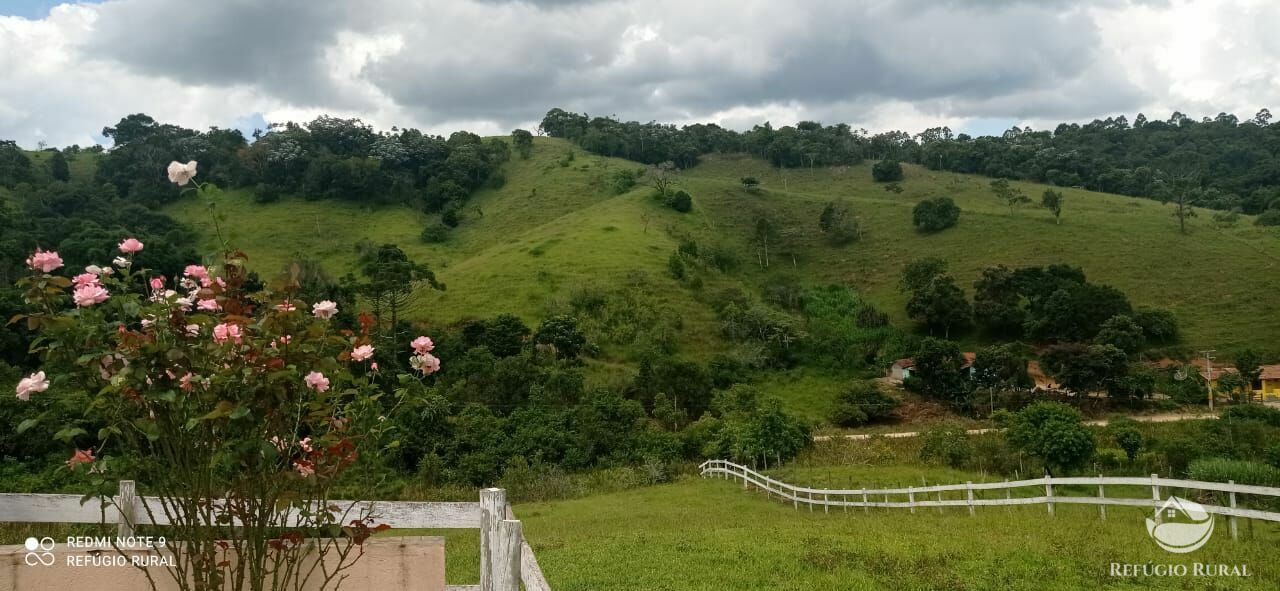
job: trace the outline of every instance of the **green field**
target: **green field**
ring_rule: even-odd
[[[1241,541],[1231,541],[1225,521],[1220,521],[1209,544],[1190,555],[1174,555],[1159,549],[1145,533],[1144,519],[1150,512],[1137,508],[1110,507],[1107,521],[1100,521],[1096,507],[1058,506],[1055,517],[1048,517],[1044,506],[980,508],[974,518],[963,509],[930,510],[880,509],[824,512],[800,510],[729,481],[691,477],[675,483],[569,501],[516,505],[515,511],[552,587],[558,590],[686,590],[757,589],[809,591],[819,589],[1275,589],[1280,580],[1273,553],[1280,531],[1271,523],[1241,524]],[[1253,576],[1248,579],[1136,578],[1111,577],[1110,563],[1209,563],[1248,564]],[[475,584],[476,540],[473,532],[448,532],[449,583]],[[903,466],[842,474],[886,481],[979,479],[979,475]]]

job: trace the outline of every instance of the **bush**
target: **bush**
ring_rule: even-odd
[[[838,395],[830,419],[833,424],[842,427],[853,427],[868,423],[883,421],[892,418],[896,409],[900,405],[900,401],[886,394],[873,382],[856,382]]]
[[[1255,224],[1259,226],[1268,226],[1266,227],[1280,226],[1280,210],[1274,209],[1262,213],[1255,219]]]
[[[1094,454],[1096,446],[1093,435],[1084,424],[1080,412],[1074,408],[1058,402],[1037,402],[1008,417],[1005,436],[1011,445],[1043,460],[1048,466],[1057,467],[1067,471],[1083,466]]]
[[[681,213],[686,213],[692,210],[692,198],[685,190],[677,190],[672,196],[667,199],[667,206]]]
[[[637,186],[639,174],[636,170],[630,169],[620,169],[613,172],[610,178],[609,183],[610,189],[614,195],[625,193]]]
[[[1245,404],[1243,405],[1231,406],[1221,413],[1220,420],[1255,420],[1273,427],[1280,427],[1280,409],[1273,408],[1259,404]]]
[[[1129,461],[1135,461],[1144,444],[1144,437],[1137,427],[1136,421],[1129,419],[1118,419],[1112,421],[1108,428],[1111,437],[1118,447],[1122,450]]]
[[[441,223],[426,226],[420,236],[422,241],[426,243],[441,243],[446,242],[449,236],[451,228]]]
[[[973,446],[965,429],[955,425],[945,425],[931,428],[924,433],[922,437],[923,444],[920,453],[921,460],[931,463],[941,463],[953,468],[961,468],[970,460],[973,454]]]
[[[1145,336],[1142,327],[1128,315],[1118,315],[1110,318],[1104,322],[1094,339],[1094,343],[1100,345],[1111,345],[1129,354],[1133,354],[1142,349],[1145,343]]]
[[[686,276],[686,265],[683,257],[679,251],[673,253],[669,256],[668,263],[668,269],[673,278],[680,280],[684,279]]]
[[[1124,450],[1113,448],[1098,449],[1095,455],[1095,461],[1100,469],[1104,471],[1112,471],[1121,467],[1126,463],[1126,459],[1132,462],[1132,458],[1129,458]]]
[[[877,182],[886,182],[901,181],[904,177],[902,166],[898,161],[885,159],[875,163],[872,167],[872,173],[873,179]]]
[[[1167,310],[1146,308],[1137,310],[1132,314],[1132,318],[1142,329],[1143,335],[1148,342],[1161,344],[1167,344],[1177,342],[1179,335],[1177,320],[1173,313]]]
[[[1217,458],[1207,458],[1194,461],[1187,467],[1187,477],[1194,480],[1224,483],[1230,481],[1240,484],[1263,486],[1280,486],[1280,468],[1258,462]]]
[[[913,224],[919,231],[928,233],[940,231],[954,226],[958,220],[961,210],[950,197],[937,197],[919,202],[913,210]]]

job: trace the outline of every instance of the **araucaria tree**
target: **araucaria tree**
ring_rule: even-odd
[[[249,279],[243,254],[228,250],[220,266],[188,265],[180,277],[168,278],[134,263],[146,245],[132,236],[118,243],[119,255],[110,265],[91,265],[82,272],[55,273],[65,265],[57,252],[37,250],[26,262],[30,273],[20,281],[28,311],[19,319],[39,337],[33,350],[41,356],[44,368],[19,382],[16,397],[40,411],[19,427],[22,432],[50,428],[55,439],[75,450],[66,463],[109,505],[120,478],[135,478],[150,500],[140,505],[137,523],[168,522],[168,538],[182,541],[181,551],[173,551],[168,573],[182,590],[263,590],[336,587],[360,553],[360,544],[383,528],[364,503],[340,507],[330,500],[335,484],[359,459],[386,450],[401,403],[424,391],[426,378],[441,367],[429,338],[420,335],[403,353],[374,347],[371,318],[363,315],[355,331],[334,326],[339,310],[335,301],[302,301],[295,272],[260,289]],[[376,359],[409,354],[410,374],[382,377]],[[185,186],[196,173],[196,162],[170,165],[169,179]],[[83,417],[68,417],[56,409],[80,405]],[[212,186],[197,188],[206,197],[214,193]]]

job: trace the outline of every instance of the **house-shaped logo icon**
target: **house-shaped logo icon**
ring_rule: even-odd
[[[1156,511],[1154,517],[1146,519],[1146,526],[1148,533],[1162,549],[1175,553],[1187,553],[1199,549],[1209,540],[1214,528],[1214,518],[1200,504],[1171,495]]]

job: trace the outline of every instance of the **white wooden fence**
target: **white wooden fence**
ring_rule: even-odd
[[[334,515],[373,515],[379,524],[384,523],[394,528],[479,529],[481,533],[481,584],[477,586],[450,586],[449,590],[518,591],[522,582],[526,591],[551,591],[532,550],[523,536],[521,522],[517,520],[507,502],[504,489],[489,488],[480,491],[479,502],[331,501],[338,509]],[[119,536],[132,536],[135,525],[165,525],[169,522],[158,498],[137,496],[134,481],[120,481],[119,494],[108,500],[92,500],[83,503],[80,495],[58,494],[0,494],[0,522],[31,523],[68,523],[117,524]]]
[[[1242,508],[1237,505],[1237,494],[1280,497],[1280,488],[1224,483],[1162,478],[1155,474],[1148,477],[1050,477],[1014,481],[954,484],[915,487],[875,489],[824,489],[795,486],[769,477],[745,466],[725,460],[709,460],[700,465],[702,477],[719,477],[741,481],[744,490],[751,486],[792,503],[797,510],[802,503],[812,511],[817,507],[828,513],[832,507],[847,509],[851,507],[907,508],[913,513],[920,507],[966,507],[971,515],[976,515],[976,507],[1045,504],[1051,516],[1058,504],[1099,505],[1100,517],[1106,519],[1106,506],[1158,507],[1164,504],[1161,489],[1188,489],[1229,493],[1229,506],[1201,504],[1207,513],[1228,516],[1233,540],[1238,537],[1236,517],[1280,522],[1280,513]],[[1151,498],[1106,497],[1107,486],[1150,487]],[[1055,495],[1055,488],[1069,485],[1097,487],[1098,497]],[[1004,498],[975,498],[975,491],[994,491],[1005,490]],[[1034,488],[1038,495],[1013,497],[1013,489]],[[943,499],[944,493],[964,493],[962,498]]]

